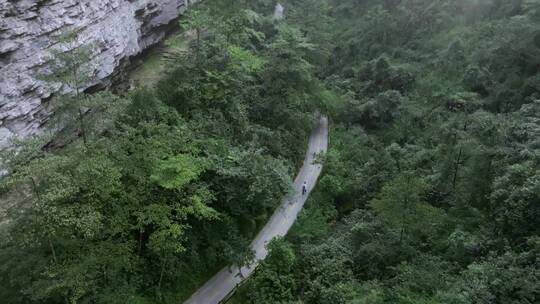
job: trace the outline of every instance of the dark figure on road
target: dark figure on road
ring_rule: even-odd
[[[302,195],[305,195],[307,192],[307,183],[305,180],[302,186]]]

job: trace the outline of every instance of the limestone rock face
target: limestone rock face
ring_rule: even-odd
[[[77,40],[71,43],[73,48],[86,44],[92,44],[95,48],[91,61],[92,77],[83,87],[91,87],[109,78],[124,59],[139,54],[146,48],[158,42],[163,38],[168,24],[187,8],[190,0],[0,0],[0,147],[8,145],[12,136],[26,136],[37,133],[48,117],[47,102],[52,94],[60,90],[68,90],[59,84],[49,83],[39,80],[37,76],[51,57],[51,50],[58,46],[58,38],[67,31],[78,33]]]

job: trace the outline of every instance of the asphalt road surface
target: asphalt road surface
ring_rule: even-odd
[[[326,152],[328,144],[328,121],[326,117],[321,117],[317,125],[313,130],[310,137],[308,150],[302,167],[294,182],[295,193],[289,195],[283,199],[280,206],[275,212],[267,223],[252,242],[251,247],[255,253],[255,260],[253,264],[248,267],[241,268],[242,276],[239,272],[238,267],[231,267],[232,273],[227,266],[208,281],[183,304],[218,304],[236,289],[234,288],[253,272],[260,261],[264,259],[267,255],[266,244],[276,237],[285,235],[294,223],[307,198],[317,181],[322,169],[322,165],[314,163],[315,155],[321,152]],[[307,182],[308,193],[303,196],[301,192],[303,182]]]

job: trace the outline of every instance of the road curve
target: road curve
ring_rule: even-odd
[[[258,263],[266,257],[268,252],[265,245],[274,238],[278,236],[284,236],[294,223],[306,200],[308,195],[302,196],[301,189],[303,182],[307,180],[308,190],[308,194],[312,190],[322,170],[322,165],[313,163],[315,154],[326,151],[328,144],[328,121],[326,117],[321,117],[317,125],[313,130],[310,137],[309,144],[305,159],[302,167],[294,182],[294,186],[295,192],[283,199],[280,206],[275,212],[267,223],[252,242],[251,247],[255,253],[255,261],[251,266],[242,268],[241,270],[243,277],[239,274],[237,267],[231,273],[228,267],[226,267],[216,274],[188,299],[184,304],[217,304],[229,295],[235,288],[240,283],[253,272]]]

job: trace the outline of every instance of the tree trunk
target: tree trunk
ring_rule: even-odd
[[[39,211],[42,212],[41,199],[40,193],[39,192],[37,188],[37,184],[34,178],[32,177],[30,177],[30,178],[32,185],[33,192],[34,192],[38,201],[38,206],[37,206]],[[51,239],[50,235],[48,235],[47,238],[48,244],[52,253],[54,263],[56,264],[58,263],[56,253],[56,251]]]
[[[79,86],[80,85],[80,81],[77,69],[76,68],[73,75],[74,79],[74,83],[76,95],[77,106],[78,110],[78,114],[79,126],[81,134],[83,138],[83,142],[86,148],[87,146],[87,142],[86,131],[84,125],[84,114],[81,108],[81,94]]]
[[[83,138],[83,142],[85,147],[87,147],[87,139],[86,130],[84,124],[84,114],[82,111],[81,107],[79,105],[78,109],[79,115],[79,122],[81,134]]]
[[[36,183],[34,178],[32,177],[30,177],[30,178],[32,184],[33,192],[35,193],[36,197],[37,198],[39,203],[41,204],[41,197],[37,188],[37,183]],[[42,206],[37,206],[40,207]]]
[[[55,264],[58,264],[56,253],[54,246],[50,237],[51,236],[47,237],[49,245],[51,251],[53,256],[53,260]]]
[[[452,184],[453,190],[457,189],[456,188],[457,179],[459,171],[459,167],[461,163],[462,152],[463,152],[461,147],[460,149],[454,166],[454,172]]]
[[[140,256],[142,253],[142,243],[144,232],[145,231],[141,228],[139,229],[139,233],[138,250],[138,255]]]
[[[196,48],[197,58],[199,58],[200,48],[200,43],[201,29],[197,28],[196,31]]]
[[[164,275],[165,268],[167,263],[164,261],[163,260],[160,273],[160,277],[158,283],[158,287],[157,289],[158,295],[161,299],[161,287]]]

